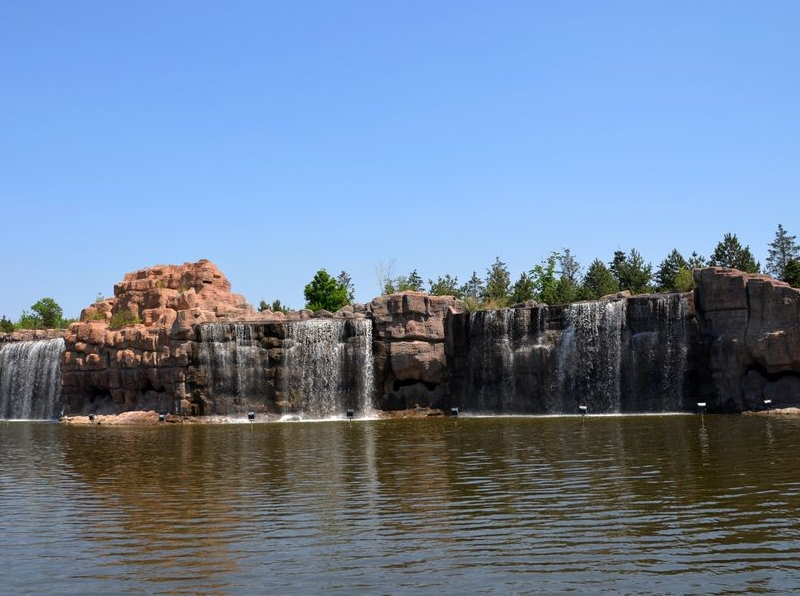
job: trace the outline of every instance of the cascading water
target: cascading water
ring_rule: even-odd
[[[59,418],[62,409],[60,381],[61,377],[60,360],[65,348],[64,339],[59,338],[50,340],[27,341],[12,343],[0,349],[0,419],[33,419],[46,420]]]
[[[202,346],[202,357],[206,375],[206,386],[209,397],[221,411],[239,411],[256,403],[265,403],[269,394],[268,381],[265,373],[269,365],[267,351],[263,350],[255,332],[255,323],[212,323],[200,326],[200,335]]]
[[[554,412],[565,412],[576,411],[579,405],[591,405],[592,412],[619,412],[621,407],[621,372],[623,331],[626,319],[626,301],[597,301],[571,304],[564,309],[567,326],[556,348],[557,387]]]
[[[324,418],[343,415],[348,408],[358,409],[360,417],[368,417],[374,414],[372,403],[373,383],[372,345],[372,322],[367,319],[340,320],[334,319],[316,319],[304,321],[286,323],[286,339],[284,363],[285,391],[295,410],[310,418]]]

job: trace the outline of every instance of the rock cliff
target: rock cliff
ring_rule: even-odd
[[[748,274],[732,269],[708,268],[694,271],[697,290],[697,318],[704,337],[713,384],[713,401],[719,409],[737,411],[762,408],[764,400],[772,400],[772,405],[778,407],[794,406],[800,404],[800,290],[764,275]]]

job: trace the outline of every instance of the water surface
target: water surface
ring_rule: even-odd
[[[0,594],[199,594],[203,595],[302,594],[666,594],[789,593],[800,589],[800,474],[800,420],[772,417],[714,416],[647,416],[637,417],[498,418],[163,427],[74,427],[42,423],[0,423]]]

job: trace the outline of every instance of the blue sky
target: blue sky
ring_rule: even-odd
[[[417,268],[425,279],[449,272],[464,281],[475,268],[481,275],[498,254],[516,276],[554,250],[569,246],[584,266],[597,256],[608,262],[614,250],[635,247],[656,265],[673,247],[708,255],[726,231],[736,232],[762,262],[778,223],[800,236],[800,2],[790,2],[577,2],[65,2],[4,2],[0,7],[0,197],[2,208],[0,313],[15,318],[41,296],[53,296],[72,317],[131,270],[156,264],[212,259],[251,302],[278,298],[296,308],[303,305],[302,289],[318,268],[352,273],[358,301],[376,295],[375,265],[395,258],[397,275]]]

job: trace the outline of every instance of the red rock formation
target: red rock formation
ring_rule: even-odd
[[[198,323],[255,317],[255,312],[242,296],[232,293],[229,281],[209,260],[180,265],[161,265],[126,274],[123,281],[114,286],[114,298],[99,301],[82,311],[79,323],[71,325],[67,334],[62,373],[63,396],[67,413],[74,414],[98,409],[116,411],[151,408],[173,411],[177,401],[189,406],[185,385],[186,368],[191,356],[194,325]]]
[[[717,394],[716,399],[721,405],[733,409],[748,409],[761,407],[764,399],[771,399],[774,406],[795,405],[800,401],[800,291],[765,275],[749,274],[733,269],[708,268],[695,271],[698,318],[709,348],[709,363]]]

